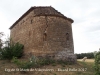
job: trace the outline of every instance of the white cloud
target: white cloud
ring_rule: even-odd
[[[9,25],[9,23],[5,16],[1,13],[0,14],[0,18],[1,16],[0,21],[0,32],[4,32],[9,33],[6,29],[8,29]]]

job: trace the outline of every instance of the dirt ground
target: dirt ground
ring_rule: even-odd
[[[83,63],[82,59],[78,59],[76,64],[70,65],[59,64],[53,65],[54,64],[44,66],[37,68],[32,68],[33,70],[28,72],[27,70],[27,72],[17,71],[16,69],[21,69],[16,66],[18,65],[16,65],[10,61],[6,60],[0,60],[0,75],[94,75],[93,65],[94,63],[94,59],[88,59],[84,62]],[[14,70],[15,68],[15,71]]]

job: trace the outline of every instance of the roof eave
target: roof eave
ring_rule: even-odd
[[[30,13],[30,12],[36,8],[38,7],[32,7],[20,17],[9,29],[11,30],[22,18],[23,20],[23,17]],[[68,18],[62,14],[64,16],[58,16],[64,18],[71,22],[71,23],[75,22],[70,18]],[[54,10],[58,12],[58,11],[53,8]],[[60,14],[61,14],[61,13],[60,12]],[[46,14],[45,13],[45,15],[46,15]]]

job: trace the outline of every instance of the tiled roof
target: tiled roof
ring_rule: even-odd
[[[41,15],[48,16],[57,16],[67,19],[73,23],[73,20],[69,18],[68,18],[53,8],[54,7],[48,6],[46,6],[42,7],[44,6],[41,6],[37,7],[32,7],[25,13],[13,24],[10,28],[11,29],[22,19],[33,10],[34,10],[35,17],[36,16],[43,16]]]

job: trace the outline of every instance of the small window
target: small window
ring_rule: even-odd
[[[25,22],[23,19],[23,24]]]
[[[69,40],[69,33],[66,33],[66,40]]]
[[[44,33],[43,36],[43,41],[46,41],[47,39],[47,33]]]
[[[29,31],[29,38],[31,35],[31,31]]]
[[[33,22],[33,20],[31,20],[31,25]]]

